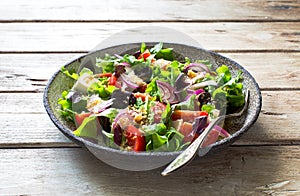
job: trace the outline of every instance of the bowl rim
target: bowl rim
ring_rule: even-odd
[[[56,127],[66,136],[73,141],[81,146],[86,147],[90,147],[110,152],[115,153],[126,155],[141,156],[172,156],[180,154],[182,151],[163,152],[159,151],[158,152],[154,151],[148,152],[144,151],[140,152],[127,151],[116,149],[109,147],[96,144],[78,136],[74,135],[71,129],[63,125],[60,121],[54,114],[50,106],[50,103],[48,98],[48,94],[51,86],[57,76],[61,72],[59,68],[52,76],[49,80],[45,88],[43,96],[43,104],[49,117]],[[185,47],[195,49],[200,51],[206,53],[222,58],[225,60],[230,62],[230,64],[235,66],[249,77],[253,83],[258,94],[258,105],[255,107],[256,109],[255,113],[252,119],[244,126],[229,137],[226,138],[214,143],[209,146],[213,149],[220,147],[227,144],[230,144],[231,140],[235,141],[239,137],[245,133],[257,120],[262,106],[262,97],[260,89],[258,84],[255,79],[245,68],[235,61],[216,52],[208,50],[198,47],[179,43],[175,43],[163,42],[163,44],[168,45],[176,45],[180,47]],[[133,42],[135,43],[130,43],[115,45],[90,52],[86,54],[80,56],[66,63],[63,67],[66,67],[80,60],[89,55],[91,55],[101,51],[111,49],[122,46],[131,45],[137,45],[142,43],[140,42]],[[159,42],[145,42],[146,45],[153,45]]]

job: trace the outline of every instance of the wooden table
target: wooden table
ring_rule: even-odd
[[[0,138],[0,195],[126,195],[300,195],[300,38],[300,0],[245,0],[241,1],[227,0],[196,1],[188,0],[120,1],[78,0],[66,1],[50,0],[46,1],[34,0],[23,1],[19,0],[10,0],[0,2],[0,117],[1,121]],[[63,136],[46,115],[42,102],[43,89],[51,75],[63,65],[93,48],[95,44],[122,30],[145,25],[156,25],[173,28],[195,38],[204,48],[218,52],[239,62],[256,78],[262,91],[263,105],[258,121],[243,137],[225,150],[194,162],[184,169],[166,177],[159,176],[161,169],[143,172],[132,172],[115,169],[99,161],[84,149],[79,147]]]

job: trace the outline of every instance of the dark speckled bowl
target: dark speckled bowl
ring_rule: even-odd
[[[122,169],[136,171],[148,170],[160,167],[166,164],[175,158],[180,152],[143,152],[139,153],[123,151],[114,149],[104,146],[98,145],[76,136],[72,132],[75,128],[75,126],[64,120],[57,111],[59,107],[56,100],[61,96],[61,92],[71,88],[74,83],[74,81],[63,74],[59,71],[57,71],[50,80],[44,92],[44,105],[50,118],[60,131],[74,142],[89,149],[97,158],[112,166]],[[243,68],[242,66],[230,59],[213,52],[190,46],[179,44],[169,44],[165,43],[164,47],[172,47],[178,59],[185,57],[189,57],[192,61],[198,59],[203,59],[210,60],[213,64],[214,68],[223,64],[228,66],[233,74],[236,75],[238,70],[242,70],[244,81],[243,79],[244,88],[250,89],[250,103],[247,111],[241,118],[226,120],[225,124],[226,128],[232,135],[232,136],[213,144],[211,152],[222,148],[232,143],[250,128],[256,121],[260,112],[262,99],[258,84],[248,71]],[[140,47],[140,43],[128,44],[115,46],[97,51],[81,57],[72,61],[64,66],[68,69],[73,68],[78,70],[80,65],[87,63],[89,64],[94,62],[96,56],[103,57],[105,53],[112,54],[122,54],[137,51]],[[147,43],[147,47],[155,44],[153,43]]]

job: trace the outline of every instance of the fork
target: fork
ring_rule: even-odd
[[[227,118],[238,117],[242,115],[246,110],[248,108],[249,96],[250,92],[247,88],[245,95],[245,102],[243,108],[238,112],[230,114],[224,115],[222,115],[212,120],[212,121],[198,138],[192,143],[167,166],[161,173],[161,175],[165,176],[181,168],[191,162],[197,153],[198,149],[202,151],[198,152],[203,156],[209,152],[211,148],[212,147],[200,148],[208,134],[209,134],[213,127],[221,121]]]

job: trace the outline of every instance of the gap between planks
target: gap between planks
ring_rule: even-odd
[[[21,90],[0,90],[0,93],[9,93],[13,94],[22,93],[44,93],[44,87],[46,86],[41,85],[41,89],[31,90],[26,90],[28,91],[24,90],[25,91]],[[260,91],[286,91],[284,92],[289,91],[299,91],[300,89],[300,88],[260,88]]]
[[[300,49],[258,49],[249,50],[244,49],[238,50],[228,50],[224,49],[226,50],[207,50],[210,51],[218,53],[300,53]],[[81,50],[77,50],[75,51],[0,51],[0,54],[74,54],[87,54],[91,51]]]
[[[262,23],[266,22],[267,23],[288,22],[300,22],[300,19],[239,19],[215,19],[209,20],[211,19],[204,20],[206,19],[200,20],[194,19],[188,20],[190,19],[183,20],[185,19],[179,20],[172,20],[168,19],[164,20],[121,20],[123,19],[115,20],[80,20],[76,19],[72,20],[34,20],[36,19],[30,20],[17,20],[12,19],[14,20],[0,20],[0,23],[144,23],[168,23],[166,22],[175,23],[173,22],[180,23],[222,23],[226,22],[239,23],[246,23],[244,22],[251,23],[255,23],[259,22]]]
[[[6,144],[4,143],[0,144],[0,150],[3,149],[51,149],[70,148],[82,148],[82,147],[76,144],[71,142],[69,143],[56,143],[52,142],[54,143],[12,143]],[[279,146],[283,147],[296,146],[300,146],[300,141],[298,140],[289,141],[291,140],[287,141],[285,142],[287,143],[280,143],[274,144],[276,143],[262,144],[232,144],[228,147],[238,148],[245,147],[249,148],[252,147],[274,147]]]

